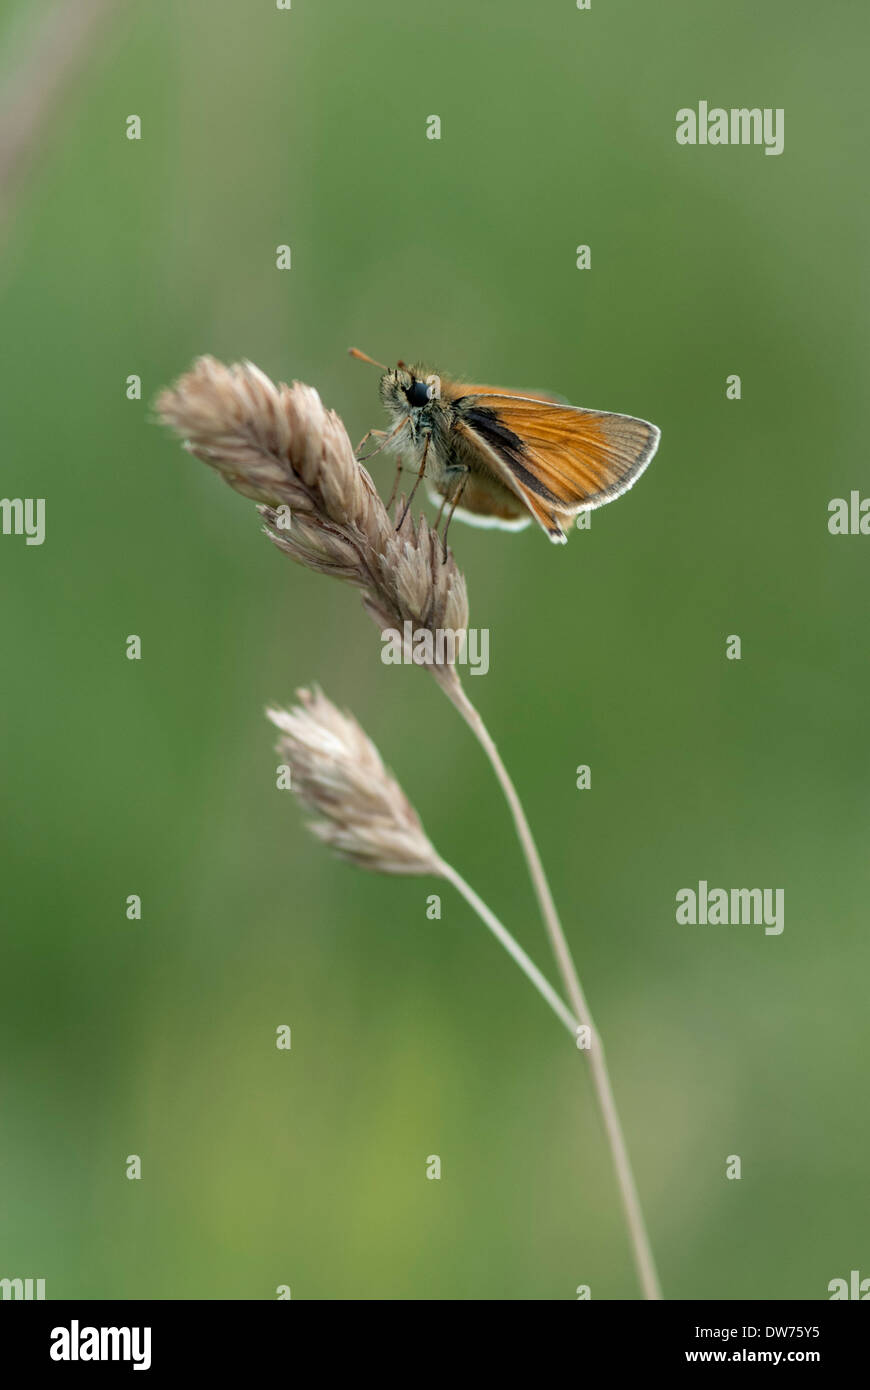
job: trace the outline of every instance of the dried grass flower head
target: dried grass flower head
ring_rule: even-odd
[[[297,691],[300,704],[288,710],[271,708],[266,713],[280,731],[278,752],[291,768],[291,787],[304,804],[323,818],[311,824],[313,832],[345,860],[368,870],[397,875],[434,875],[454,885],[546,1001],[565,1027],[576,1037],[578,1022],[534,963],[457,870],[439,856],[426,835],[419,818],[397,782],[386,769],[374,745],[353,717],[337,709],[317,688]]]
[[[420,819],[395,779],[386,769],[375,746],[352,716],[340,711],[318,688],[298,690],[299,704],[288,710],[269,708],[266,713],[281,735],[276,749],[291,771],[291,788],[307,808],[323,818],[310,824],[313,832],[344,859],[366,869],[384,873],[407,875],[442,874],[441,862],[424,831]]]
[[[300,383],[276,385],[250,361],[227,366],[206,355],[157,399],[157,415],[184,439],[186,449],[218,472],[237,492],[258,502],[268,537],[285,553],[308,568],[346,580],[360,591],[365,608],[381,628],[403,630],[407,620],[415,629],[464,631],[469,623],[466,584],[451,552],[442,553],[440,540],[422,517],[417,524],[408,513],[399,528],[390,516],[365,468],[359,463],[340,417],[324,408],[316,390]],[[434,661],[428,664],[436,678],[446,684],[459,681],[453,668]],[[404,511],[404,498],[398,499],[396,518]]]

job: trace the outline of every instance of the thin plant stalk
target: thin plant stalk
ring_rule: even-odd
[[[437,872],[454,886],[516,963],[569,1032],[576,1037],[579,1022],[566,1006],[561,998],[534,964],[523,949],[458,871],[449,864],[439,859]]]
[[[509,806],[562,981],[577,1019],[588,1028],[590,1035],[589,1060],[593,1084],[611,1152],[640,1286],[646,1300],[661,1301],[662,1293],[624,1135],[618,1113],[601,1038],[594,1024],[562,926],[533,835],[517,791],[484,721],[458,682],[446,684],[445,691],[480,743],[497,777]]]

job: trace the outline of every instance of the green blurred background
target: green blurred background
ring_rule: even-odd
[[[827,501],[869,487],[862,401],[867,356],[865,15],[847,3],[602,3],[356,2],[111,4],[14,181],[2,230],[3,495],[46,497],[46,544],[2,536],[5,742],[1,996],[0,1276],[45,1277],[48,1297],[269,1298],[285,1283],[296,1298],[507,1299],[635,1298],[637,1291],[605,1144],[582,1060],[515,968],[446,886],[440,923],[426,920],[431,882],[368,877],[327,857],[276,780],[264,705],[313,680],[361,720],[419,809],[433,840],[556,977],[506,811],[480,750],[426,674],[381,665],[379,637],[352,592],[293,566],[259,535],[257,514],[153,424],[153,397],[202,351],[315,384],[355,437],[382,421],[375,371],[345,357],[351,342],[384,359],[424,357],[449,374],[558,391],[576,403],[645,415],[664,430],[659,454],[639,486],[557,550],[535,529],[514,536],[453,525],[475,626],[491,629],[491,673],[466,682],[521,789],[607,1051],[668,1298],[826,1298],[828,1280],[870,1267],[867,1227],[867,562],[870,539],[827,534]],[[674,112],[699,102],[785,108],[785,150],[678,147]],[[785,888],[785,928],[676,926],[675,893],[704,877],[711,885]],[[0,15],[7,80],[42,8],[21,2]],[[741,374],[743,400],[725,400],[727,374]],[[124,399],[128,374],[142,376],[143,401]],[[143,896],[143,921],[125,920],[130,893]],[[743,660],[725,660],[727,635],[742,636]],[[292,1026],[292,1052],[276,1051],[275,1028]],[[278,244],[292,245],[292,271],[274,268]],[[592,790],[575,789],[577,764],[592,765]],[[129,633],[143,638],[141,662],[124,658]],[[592,246],[592,270],[575,269],[577,244]],[[725,1180],[729,1154],[743,1158],[742,1181]],[[130,113],[142,117],[141,142],[124,138]],[[142,1181],[125,1178],[130,1153],[142,1155]],[[441,115],[441,142],[425,139],[428,115]],[[424,1177],[431,1153],[442,1158],[441,1182]],[[371,461],[386,492],[393,465]]]

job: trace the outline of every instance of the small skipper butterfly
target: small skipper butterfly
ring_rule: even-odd
[[[576,407],[543,393],[464,383],[445,377],[419,364],[408,366],[401,361],[391,370],[353,347],[350,355],[383,369],[380,387],[381,400],[392,422],[391,431],[370,430],[359,445],[374,435],[383,441],[366,458],[385,449],[411,459],[417,474],[402,520],[424,475],[433,501],[450,507],[447,526],[454,513],[471,524],[519,529],[535,519],[555,544],[566,542],[565,526],[576,513],[605,504],[628,490],[649,464],[658,446],[661,431],[653,424],[631,416]]]

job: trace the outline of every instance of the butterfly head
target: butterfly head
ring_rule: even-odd
[[[408,366],[401,361],[395,369],[387,371],[381,379],[381,396],[384,406],[393,415],[409,415],[413,418],[418,418],[419,412],[427,410],[441,396],[441,386],[439,377],[419,364]]]

